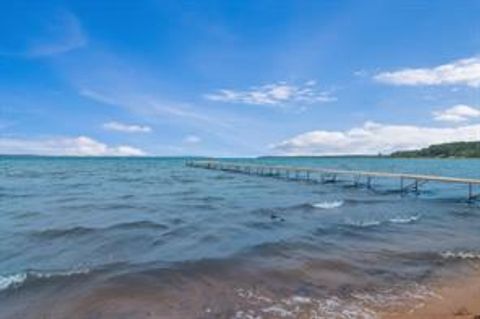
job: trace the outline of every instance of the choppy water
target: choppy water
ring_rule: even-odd
[[[351,182],[332,184],[313,184],[184,167],[184,159],[138,158],[52,158],[0,157],[0,318],[376,318],[378,309],[415,305],[435,295],[429,284],[444,277],[459,276],[480,264],[480,206],[465,201],[466,189],[460,186],[425,185],[420,196],[401,196],[396,190],[399,181],[375,180],[373,190],[351,187]],[[480,178],[480,160],[412,160],[361,158],[284,158],[254,160],[275,164],[431,174]]]

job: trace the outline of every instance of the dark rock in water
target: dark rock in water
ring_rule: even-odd
[[[280,222],[284,222],[285,220],[284,218],[272,213],[270,216],[271,219],[274,220],[279,220]]]

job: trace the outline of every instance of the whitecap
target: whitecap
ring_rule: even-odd
[[[389,222],[393,223],[397,223],[401,224],[410,223],[414,222],[420,219],[420,215],[414,215],[416,216],[402,217],[396,217],[389,220]]]
[[[15,287],[21,285],[27,278],[27,274],[25,273],[19,273],[21,274],[17,274],[0,276],[0,291],[7,289],[11,287]]]
[[[315,208],[326,209],[331,209],[338,208],[344,205],[344,201],[342,200],[337,200],[335,201],[325,201],[311,204],[311,206]]]
[[[443,258],[448,259],[458,259],[467,260],[476,259],[480,259],[480,253],[477,253],[469,251],[458,251],[460,252],[445,251],[440,254]]]
[[[87,274],[91,271],[87,268],[83,268],[85,269],[79,268],[81,269],[76,269],[63,271],[45,272],[33,271],[29,271],[28,274],[29,275],[35,278],[42,278],[61,277],[67,277],[77,275],[82,275]]]
[[[88,269],[73,269],[75,270],[61,271],[48,272],[34,271],[28,271],[14,274],[6,275],[0,275],[0,291],[20,286],[30,279],[48,279],[54,277],[66,277],[70,276],[86,274],[91,271]]]
[[[386,220],[380,221],[382,220],[374,220],[376,219],[369,220],[350,222],[349,221],[348,225],[358,227],[372,227],[379,226],[383,224],[389,224],[387,223],[398,224],[405,224],[412,223],[420,219],[420,215],[415,215],[417,216],[403,217],[396,217]]]

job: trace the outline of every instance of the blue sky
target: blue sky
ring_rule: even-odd
[[[0,13],[0,153],[59,155],[209,155],[213,156],[367,154],[420,147],[434,143],[459,140],[480,140],[480,2],[475,1],[194,1],[3,1]]]

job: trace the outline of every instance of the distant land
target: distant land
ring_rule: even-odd
[[[401,151],[394,152],[389,156],[397,158],[465,158],[480,158],[480,141],[476,141],[474,142],[458,142],[446,143],[431,145],[425,148],[419,150]]]

